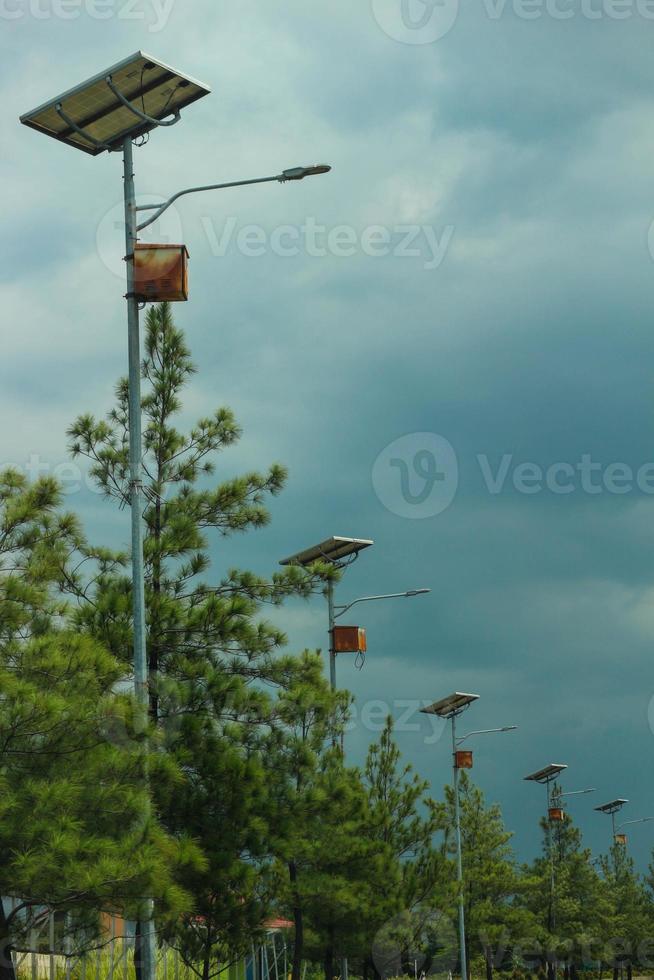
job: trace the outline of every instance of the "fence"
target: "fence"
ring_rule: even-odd
[[[135,943],[133,932],[122,920],[107,916],[105,922],[107,937],[98,947],[80,952],[66,951],[67,940],[65,935],[58,941],[58,920],[54,913],[44,910],[37,928],[30,930],[28,948],[16,951],[12,955],[17,975],[21,980],[136,980],[133,960]],[[217,964],[211,974],[222,980],[286,980],[288,967],[288,952],[284,934],[276,930],[270,930],[263,944],[252,948],[251,953],[237,962],[227,965],[217,973]],[[183,960],[178,950],[160,944],[157,957],[157,980],[197,980],[198,973]]]

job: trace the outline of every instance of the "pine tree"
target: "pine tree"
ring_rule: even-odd
[[[654,917],[654,903],[648,891],[646,882],[636,871],[634,862],[627,852],[625,845],[614,842],[608,855],[601,857],[599,862],[604,881],[605,898],[610,910],[610,927],[608,932],[612,941],[604,951],[604,958],[612,965],[615,978],[624,968],[630,980],[634,966],[647,968],[652,964],[641,961],[641,954],[646,943],[647,961],[651,955],[649,945]]]
[[[291,980],[300,980],[305,953],[307,918],[315,901],[316,879],[321,873],[320,860],[325,848],[325,841],[318,843],[318,828],[333,803],[325,795],[325,772],[337,771],[342,762],[341,754],[332,748],[333,735],[341,730],[350,698],[343,692],[332,692],[325,680],[323,664],[319,657],[305,652],[288,682],[280,692],[275,707],[267,753],[272,777],[269,784],[272,838],[272,848],[277,860],[275,886],[281,912],[291,916],[294,923],[294,941]]]
[[[415,952],[428,931],[426,925],[434,908],[440,913],[451,911],[453,896],[450,870],[443,847],[434,839],[446,830],[447,820],[444,806],[433,801],[428,794],[429,783],[414,772],[412,765],[402,765],[400,752],[393,738],[393,719],[389,717],[378,742],[370,746],[364,773],[364,784],[367,790],[370,815],[368,833],[372,840],[382,842],[389,850],[390,858],[402,879],[395,895],[388,897],[395,900],[395,909],[386,908],[387,916],[393,911],[397,914],[393,920],[391,949],[404,948]],[[365,944],[368,950],[373,948],[374,933]],[[379,965],[369,961],[365,966],[379,969]],[[384,923],[378,921],[375,925],[375,934]]]
[[[235,948],[247,939],[257,907],[251,883],[251,852],[259,854],[260,822],[257,813],[264,775],[256,756],[254,729],[267,725],[271,689],[286,682],[292,662],[278,654],[285,641],[284,633],[260,616],[265,605],[278,605],[289,595],[310,596],[333,571],[317,562],[311,569],[289,568],[266,578],[233,567],[220,576],[211,567],[210,542],[265,526],[269,519],[266,501],[280,492],[287,476],[280,466],[215,483],[215,457],[236,443],[241,433],[230,410],[223,408],[200,420],[186,433],[177,428],[183,393],[195,371],[184,337],[173,321],[168,303],[148,310],[142,369],[144,426],[145,521],[146,531],[144,546],[151,720],[162,733],[162,747],[182,768],[185,779],[173,796],[155,786],[155,801],[165,825],[178,834],[186,827],[207,846],[208,873],[191,877],[198,909],[203,909],[204,934],[199,928],[200,917],[182,923],[175,936],[182,949],[220,950],[228,944]],[[82,415],[69,430],[72,454],[90,460],[90,471],[103,493],[123,507],[128,501],[128,388],[124,380],[117,385],[117,402],[104,421]],[[131,661],[131,582],[117,567],[103,568],[91,583],[82,573],[67,583],[79,601],[78,628],[101,640],[124,664],[127,677]],[[224,854],[218,850],[220,827]]]
[[[127,728],[134,714],[131,698],[114,690],[122,672],[116,660],[93,639],[71,632],[66,621],[66,607],[57,593],[69,551],[84,547],[76,520],[59,512],[60,494],[54,481],[44,479],[30,485],[15,472],[0,475],[0,849],[0,894],[14,896],[18,903],[10,912],[0,911],[0,977],[14,977],[10,951],[29,934],[40,906],[67,913],[92,937],[97,929],[100,909],[125,914],[136,908],[145,894],[157,895],[162,912],[177,913],[188,904],[183,892],[171,881],[171,866],[198,859],[195,849],[166,837],[151,818],[143,780],[142,755],[133,741],[121,746],[108,737],[108,726],[118,718]]]
[[[564,821],[551,822],[545,818],[541,821],[543,836],[543,854],[525,869],[525,906],[534,915],[543,949],[541,964],[546,965],[550,979],[555,976],[558,963],[562,963],[566,976],[569,972],[574,979],[583,958],[582,952],[596,941],[598,936],[608,935],[610,921],[610,911],[600,877],[594,865],[590,850],[584,847],[581,833],[566,811]],[[560,796],[559,786],[553,785],[552,797]]]

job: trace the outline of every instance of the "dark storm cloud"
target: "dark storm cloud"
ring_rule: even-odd
[[[576,469],[586,454],[605,468],[621,461],[636,470],[654,457],[652,406],[652,262],[646,241],[654,209],[649,21],[584,18],[523,20],[509,3],[495,19],[483,3],[463,3],[450,33],[431,45],[413,46],[393,41],[375,21],[370,4],[241,3],[178,3],[161,31],[152,34],[149,21],[37,18],[3,22],[3,205],[7,216],[1,289],[5,313],[4,456],[17,462],[33,451],[54,465],[65,459],[65,426],[78,412],[107,410],[114,380],[124,371],[123,285],[104,253],[122,255],[119,231],[96,246],[96,232],[121,197],[119,158],[88,159],[17,127],[17,114],[141,46],[213,84],[214,94],[188,111],[179,130],[158,134],[136,155],[138,188],[163,194],[206,179],[251,176],[319,158],[336,165],[331,177],[301,185],[188,199],[178,208],[181,231],[191,251],[192,302],[175,310],[201,368],[189,398],[188,419],[229,403],[246,427],[242,445],[219,462],[223,476],[279,459],[291,467],[289,488],[273,505],[274,524],[259,534],[215,547],[218,568],[237,563],[265,571],[294,549],[332,532],[375,537],[376,547],[350,570],[338,592],[344,597],[430,585],[431,597],[359,608],[358,619],[369,628],[371,651],[365,672],[339,662],[340,678],[356,692],[359,711],[376,698],[400,715],[397,699],[436,697],[458,687],[482,694],[472,725],[520,724],[510,742],[478,742],[476,776],[489,795],[502,800],[522,857],[534,852],[542,800],[521,776],[556,757],[570,763],[569,788],[597,785],[599,795],[627,795],[636,816],[654,812],[654,793],[643,778],[638,750],[650,757],[654,745],[647,714],[652,693],[653,502],[647,493],[587,493]],[[374,460],[396,438],[427,431],[449,440],[460,463],[458,492],[447,510],[423,520],[408,520],[381,502],[373,482]],[[402,749],[438,786],[448,778],[449,747],[413,730],[399,733]],[[516,490],[515,466],[572,465],[577,482],[571,494]],[[293,648],[325,644],[324,609],[317,603],[280,614]],[[72,496],[96,538],[128,537],[128,520],[88,494]],[[303,230],[310,221],[332,230],[346,224],[354,236],[353,255],[312,254]],[[606,846],[606,831],[583,799],[574,808],[594,847]],[[237,234],[249,224],[261,227],[267,242],[261,257],[245,254]],[[276,255],[270,237],[284,224],[298,231],[297,254]],[[384,227],[391,244],[386,255],[367,255],[364,236],[372,224]],[[398,255],[398,227],[422,228],[417,255]],[[348,739],[353,757],[360,759],[374,731],[359,724]],[[504,457],[512,458],[500,492],[491,493],[483,472],[497,473]],[[646,828],[632,842],[642,866],[650,847]],[[230,218],[237,223],[227,246],[217,248]]]

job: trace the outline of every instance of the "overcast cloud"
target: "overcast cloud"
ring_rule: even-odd
[[[267,571],[282,557],[332,533],[375,538],[376,543],[345,576],[340,598],[428,586],[430,597],[357,607],[355,621],[369,629],[369,657],[361,674],[343,657],[338,678],[357,695],[357,723],[347,742],[353,758],[361,760],[387,705],[399,720],[402,751],[439,787],[449,778],[450,749],[412,705],[463,689],[483,695],[466,720],[474,729],[517,723],[520,732],[477,741],[475,777],[491,798],[501,800],[521,858],[535,854],[543,795],[521,777],[550,761],[567,762],[566,789],[598,788],[594,797],[578,797],[570,807],[595,850],[607,846],[609,826],[591,807],[619,795],[631,799],[628,818],[654,815],[651,709],[654,635],[654,416],[653,263],[647,239],[654,216],[652,65],[653,5],[645,0],[443,0],[334,0],[324,4],[270,0],[0,0],[0,64],[3,149],[0,161],[3,232],[0,292],[3,314],[2,461],[56,467],[66,462],[65,427],[81,411],[105,412],[126,359],[120,228],[121,173],[119,156],[86,157],[18,125],[18,115],[140,48],[211,84],[213,94],[186,110],[180,127],[158,133],[135,155],[138,192],[162,197],[191,184],[267,175],[297,164],[327,161],[335,167],[329,178],[186,198],[157,228],[157,234],[185,241],[191,254],[191,302],[175,308],[201,370],[187,398],[188,419],[228,403],[245,427],[244,441],[221,461],[223,475],[279,460],[290,466],[290,486],[273,505],[273,524],[256,535],[215,545],[217,570],[236,563]],[[69,496],[97,540],[128,539],[128,518],[83,489]],[[282,617],[293,649],[325,645],[325,608],[294,603]],[[652,848],[651,830],[634,827],[629,844],[643,869]]]

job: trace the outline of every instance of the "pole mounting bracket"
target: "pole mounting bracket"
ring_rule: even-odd
[[[160,120],[147,114],[136,106],[126,98],[114,84],[111,75],[107,75],[105,80],[111,91],[120,102],[142,121],[154,127],[165,126],[171,126],[177,123],[181,118],[179,110],[173,110],[173,119],[165,120]]]
[[[80,137],[93,146],[97,147],[98,149],[109,150],[109,145],[99,140],[92,136],[85,130],[77,125],[68,115],[63,108],[62,102],[55,105],[55,109],[57,113],[70,129],[77,133]]]

